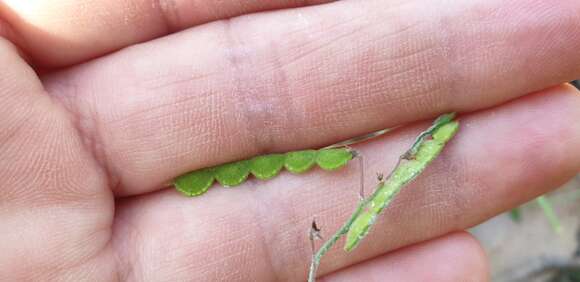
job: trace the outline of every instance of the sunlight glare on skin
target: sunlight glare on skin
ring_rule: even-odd
[[[46,30],[50,30],[57,31],[61,34],[67,34],[62,32],[72,29],[67,26],[68,20],[64,18],[57,21],[54,17],[55,11],[59,11],[59,14],[64,15],[70,14],[74,11],[66,11],[70,9],[75,9],[74,3],[69,0],[46,1],[44,0],[5,0],[0,2],[0,17],[4,19],[17,33],[32,32],[40,36]],[[73,14],[82,15],[77,7]]]
[[[22,15],[26,15],[31,13],[31,11],[43,9],[45,7],[41,4],[49,1],[35,0],[29,0],[25,1],[19,0],[5,0],[0,3],[0,11],[7,9],[5,8],[12,10],[15,14]]]

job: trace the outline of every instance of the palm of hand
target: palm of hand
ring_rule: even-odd
[[[456,59],[483,58],[484,66],[465,70],[463,75],[482,78],[495,89],[474,85],[470,79],[445,79],[461,67],[446,65],[450,72],[434,73],[446,59],[441,56],[445,48],[421,45],[383,49],[381,44],[367,38],[415,38],[413,23],[402,21],[392,29],[354,17],[349,25],[337,26],[320,21],[322,31],[332,27],[338,36],[312,40],[302,31],[305,17],[311,24],[321,12],[329,17],[352,3],[346,1],[299,12],[288,11],[249,17],[235,24],[212,23],[77,65],[42,55],[42,44],[29,51],[36,60],[70,66],[61,70],[50,70],[37,76],[6,40],[0,40],[0,65],[8,67],[0,75],[0,187],[0,221],[3,229],[0,233],[0,280],[38,279],[123,280],[263,281],[304,279],[311,250],[305,233],[314,214],[325,232],[336,229],[356,203],[358,167],[351,166],[337,174],[314,171],[303,177],[284,174],[268,183],[252,180],[237,189],[213,189],[201,198],[185,198],[170,189],[162,189],[169,180],[184,172],[269,151],[284,151],[327,144],[373,130],[422,119],[451,110],[466,112],[493,107],[463,116],[464,129],[440,160],[400,198],[392,211],[383,218],[365,246],[349,257],[339,251],[330,255],[322,273],[334,273],[336,279],[396,261],[411,269],[417,265],[440,266],[452,257],[438,238],[423,245],[431,256],[421,256],[423,249],[410,247],[384,256],[389,251],[472,226],[498,213],[557,186],[580,169],[579,95],[567,86],[556,87],[503,104],[528,92],[557,84],[580,74],[563,57],[562,52],[579,61],[576,51],[580,41],[560,42],[532,60],[537,64],[565,74],[560,77],[536,73],[532,89],[520,79],[529,76],[525,54],[513,59],[513,67],[504,78],[492,75],[497,57],[490,61],[485,49],[457,48]],[[366,158],[368,172],[386,171],[424,125],[407,127],[358,148]],[[455,259],[471,274],[485,272],[477,246],[464,235],[451,235],[450,242],[474,255]],[[385,270],[382,277],[420,277],[421,269],[416,271]],[[414,69],[434,75],[414,88]],[[339,38],[352,38],[350,56],[336,57],[345,48]],[[517,34],[499,34],[487,33],[488,39],[517,38]],[[351,268],[347,266],[382,255],[379,259]],[[517,49],[501,45],[501,53],[512,54]],[[551,28],[530,22],[532,31]],[[570,19],[569,26],[580,30],[578,22]],[[531,53],[535,45],[518,47]],[[365,39],[365,49],[355,44]],[[255,38],[268,38],[269,45]],[[335,70],[318,74],[317,69]],[[368,33],[356,33],[366,26]],[[374,183],[368,176],[367,188]],[[78,62],[89,57],[69,59]],[[382,2],[367,5],[384,6]]]

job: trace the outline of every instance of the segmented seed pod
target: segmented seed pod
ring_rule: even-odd
[[[312,168],[315,164],[325,170],[335,170],[345,166],[356,154],[352,149],[344,147],[342,148],[334,148],[315,150],[309,150],[295,151],[282,154],[270,154],[254,157],[250,159],[233,162],[190,172],[179,177],[174,180],[174,185],[177,190],[187,196],[197,196],[206,192],[216,180],[224,187],[233,187],[241,184],[248,178],[250,174],[258,179],[265,180],[275,177],[284,168],[292,173],[299,174],[307,171]]]

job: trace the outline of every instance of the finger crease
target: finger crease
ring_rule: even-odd
[[[80,110],[81,108],[78,100],[73,97],[77,97],[77,87],[75,86],[67,85],[67,88],[72,88],[73,93],[66,96],[61,96],[49,95],[56,103],[62,107],[69,117],[70,120],[73,127],[80,139],[84,150],[89,154],[103,172],[107,180],[108,185],[112,191],[117,191],[121,185],[120,178],[113,172],[105,152],[102,140],[102,134],[97,121],[98,119],[97,112],[90,109],[86,110]]]
[[[165,27],[167,33],[171,33],[179,30],[179,16],[175,1],[173,0],[153,0],[153,7],[155,7],[159,10],[160,17]]]
[[[275,42],[268,44],[271,53],[266,57],[261,57],[252,46],[247,46],[241,41],[233,23],[233,19],[222,20],[223,26],[223,32],[226,39],[225,43],[226,57],[233,72],[232,78],[234,87],[232,93],[237,100],[240,110],[239,114],[242,123],[238,128],[244,128],[250,146],[257,154],[270,153],[277,146],[277,142],[281,141],[279,137],[289,134],[288,123],[293,122],[290,114],[293,110],[293,105],[289,93],[289,84],[286,72],[282,66]],[[272,70],[272,74],[259,73],[256,69],[262,69],[257,65],[266,65],[268,70]]]

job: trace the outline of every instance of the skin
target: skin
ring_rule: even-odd
[[[333,173],[316,170],[300,177],[285,173],[267,182],[251,180],[236,189],[212,189],[202,197],[190,199],[164,185],[184,172],[265,153],[325,146],[351,137],[400,124],[410,125],[355,148],[365,156],[368,188],[375,184],[374,172],[388,172],[428,122],[419,122],[453,110],[461,113],[461,131],[436,162],[394,202],[356,252],[347,255],[338,248],[326,256],[319,272],[328,281],[348,281],[350,277],[399,281],[488,281],[486,259],[476,241],[464,233],[456,233],[559,186],[580,171],[580,93],[563,82],[580,77],[580,3],[576,0],[555,1],[479,0],[438,2],[426,1],[342,1],[323,4],[314,1],[88,0],[0,1],[0,187],[0,280],[173,281],[302,281],[306,276],[310,253],[307,231],[314,215],[324,235],[334,231],[356,206],[359,168],[354,165]]]

